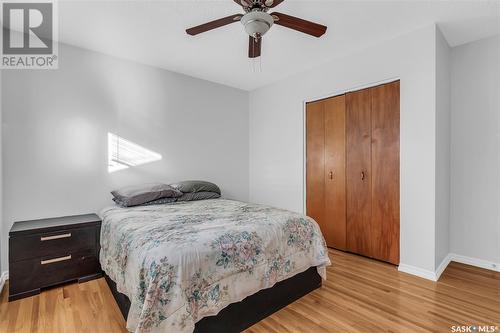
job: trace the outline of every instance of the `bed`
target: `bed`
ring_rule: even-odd
[[[132,332],[227,332],[240,331],[321,285],[321,278],[326,278],[326,268],[330,263],[326,246],[319,228],[315,221],[303,215],[266,206],[222,199],[214,199],[168,204],[123,208],[115,206],[104,209],[101,213],[102,220],[100,262],[114,296],[127,320],[127,329]]]

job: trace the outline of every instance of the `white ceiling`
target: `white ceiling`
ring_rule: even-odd
[[[186,35],[185,28],[242,11],[232,0],[197,0],[193,1],[71,1],[59,2],[59,41],[73,45],[243,89],[250,90],[287,77],[322,62],[345,55],[381,41],[386,40],[434,22],[438,22],[451,47],[499,33],[500,1],[315,1],[302,1],[286,0],[275,10],[327,25],[328,33],[319,39],[275,25],[264,37],[259,73],[259,61],[253,62],[247,58],[248,39],[241,24],[237,23],[193,37]]]

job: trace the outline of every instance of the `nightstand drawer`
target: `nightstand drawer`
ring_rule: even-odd
[[[57,256],[44,257],[36,259],[32,259],[15,262],[10,264],[10,284],[9,289],[11,297],[15,299],[16,294],[24,293],[31,290],[42,288],[88,276],[101,273],[99,262],[94,249],[75,253],[67,252],[63,255]]]
[[[9,301],[38,294],[42,288],[71,281],[85,281],[103,276],[98,258],[100,248],[99,244],[101,221],[96,214],[77,215],[36,220],[15,222],[9,233]]]
[[[67,253],[73,253],[87,249],[98,249],[98,235],[99,229],[94,227],[87,227],[74,229],[64,230],[53,232],[14,237],[10,238],[10,261],[13,262],[29,259],[50,256],[63,256]]]

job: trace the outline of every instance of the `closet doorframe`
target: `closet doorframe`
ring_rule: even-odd
[[[393,77],[377,81],[375,81],[370,83],[354,86],[343,89],[335,90],[330,93],[322,95],[312,95],[306,98],[302,102],[302,126],[303,134],[302,138],[303,142],[303,154],[302,159],[303,163],[302,167],[303,181],[302,179],[303,213],[307,214],[307,126],[306,122],[307,116],[307,104],[341,95],[347,94],[353,92],[386,84],[397,81],[401,81],[401,77]],[[399,242],[401,243],[401,236],[399,237]],[[400,224],[401,222],[401,210],[400,213]],[[400,251],[402,248],[401,244],[400,245]],[[401,231],[400,227],[399,234]],[[399,189],[400,193],[401,189]]]

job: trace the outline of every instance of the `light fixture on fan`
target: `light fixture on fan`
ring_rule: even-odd
[[[274,19],[272,15],[262,11],[252,11],[242,16],[240,20],[249,36],[255,38],[259,38],[263,36],[270,29],[274,23]]]

